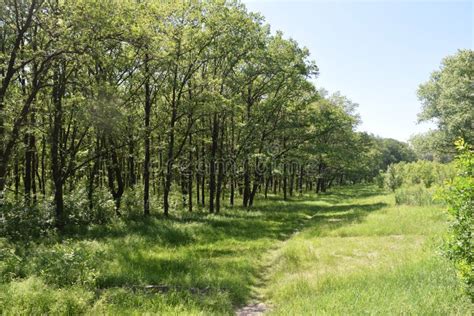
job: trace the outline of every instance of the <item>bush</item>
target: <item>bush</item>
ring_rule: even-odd
[[[23,202],[10,198],[4,200],[0,207],[0,235],[12,240],[18,241],[33,240],[51,235],[54,231],[54,218],[55,214],[53,202],[49,199],[29,205]],[[67,217],[67,224],[75,227],[94,223],[103,224],[109,221],[115,217],[115,203],[111,195],[106,188],[96,188],[93,197],[94,208],[90,211],[89,206],[89,201],[87,195],[87,191],[80,187],[71,191],[64,195],[64,210]]]
[[[141,217],[143,214],[143,186],[140,185],[136,185],[132,188],[126,189],[122,197],[121,203],[122,205],[121,210],[122,208],[122,214],[126,217],[132,217],[130,218]]]
[[[380,173],[378,177],[383,179],[384,187],[393,192],[397,189],[403,186],[406,187],[422,185],[426,188],[430,188],[437,185],[442,185],[445,181],[453,178],[455,174],[454,168],[452,164],[443,164],[435,162],[425,161],[420,160],[415,162],[408,163],[402,162],[394,164],[388,166],[387,171]],[[420,190],[419,188],[412,191]]]
[[[67,286],[76,285],[93,286],[96,282],[98,266],[103,258],[103,254],[98,247],[96,243],[92,242],[84,242],[72,244],[68,241],[64,241],[63,243],[50,246],[39,246],[33,254],[29,268],[31,274],[35,274],[43,278],[47,283],[59,286]]]
[[[13,202],[6,201],[0,208],[0,235],[16,241],[45,237],[54,226],[53,209],[49,203],[41,203],[30,206],[23,203]]]
[[[21,275],[22,259],[21,257],[17,255],[16,251],[12,244],[9,243],[6,239],[2,238],[0,241],[0,283],[8,282],[20,276]]]
[[[381,172],[376,176],[374,177],[374,181],[377,186],[381,189],[384,188],[384,177],[382,172]]]
[[[400,163],[398,164],[393,164],[388,166],[387,171],[384,178],[385,187],[393,191],[402,185],[403,181],[402,172],[401,172],[403,164],[404,163]]]
[[[448,250],[447,254],[454,262],[462,279],[467,286],[468,292],[472,300],[474,300],[474,255],[473,236],[474,226],[473,222],[474,202],[474,159],[473,148],[462,141],[457,141],[456,144],[459,154],[455,161],[457,172],[457,176],[449,182],[441,194],[441,196],[447,203],[449,212],[452,216],[452,222],[447,245]]]
[[[417,185],[409,186],[403,186],[395,191],[395,200],[396,204],[400,204],[415,205],[419,206],[437,204],[440,202],[434,200],[434,196],[435,190],[427,188],[422,183]]]
[[[78,186],[78,188],[67,194],[65,194],[64,199],[65,211],[67,215],[68,223],[74,225],[86,225],[92,223],[102,224],[111,220],[115,215],[115,203],[112,196],[108,190],[104,188],[97,188],[94,190],[93,201],[94,206],[92,210],[89,209],[89,200],[87,194],[87,190],[82,186]]]

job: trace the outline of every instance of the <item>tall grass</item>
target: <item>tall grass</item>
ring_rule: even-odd
[[[286,202],[275,199],[259,200],[254,210],[248,211],[238,207],[225,209],[220,215],[212,215],[200,210],[191,214],[186,212],[175,212],[168,219],[161,216],[123,221],[119,220],[103,225],[85,227],[59,239],[52,236],[33,242],[15,242],[0,239],[0,314],[115,314],[141,314],[146,313],[199,315],[218,314],[232,314],[235,306],[243,304],[253,296],[252,287],[259,282],[259,276],[263,263],[263,254],[286,238],[315,211],[296,202]]]
[[[35,242],[14,242],[0,238],[0,315],[61,314],[93,314],[127,315],[134,314],[187,315],[232,315],[236,307],[262,296],[273,303],[273,313],[283,315],[367,313],[371,314],[402,313],[422,314],[467,313],[468,309],[451,266],[435,252],[446,227],[444,213],[437,207],[394,206],[394,197],[372,187],[356,187],[318,196],[307,196],[287,201],[277,199],[259,200],[252,211],[229,207],[218,215],[210,215],[201,210],[194,213],[176,212],[169,218],[159,216],[125,221],[121,220],[78,230],[60,239],[50,236]]]
[[[268,272],[269,284],[265,294],[275,306],[271,314],[280,315],[315,315],[378,314],[382,315],[405,314],[425,314],[442,315],[453,314],[470,315],[470,304],[468,298],[464,296],[451,264],[438,254],[438,250],[446,229],[446,216],[440,207],[429,207],[395,206],[393,200],[393,195],[375,195],[351,200],[343,200],[328,211],[322,211],[313,218],[314,224],[287,242],[273,257],[273,269]],[[320,202],[315,201],[313,205],[318,206]]]

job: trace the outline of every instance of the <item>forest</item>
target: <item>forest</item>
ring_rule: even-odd
[[[342,314],[470,314],[473,294],[473,181],[474,105],[473,91],[474,51],[465,49],[446,57],[417,92],[423,106],[420,121],[436,120],[437,130],[413,136],[408,143],[360,131],[359,105],[340,92],[330,93],[313,83],[320,71],[308,49],[278,31],[272,31],[261,14],[251,12],[239,1],[194,1],[0,0],[0,315],[61,314],[113,314],[256,315],[262,313],[281,315]],[[371,279],[372,288],[362,291]]]

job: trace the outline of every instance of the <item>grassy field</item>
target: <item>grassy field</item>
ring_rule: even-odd
[[[309,227],[289,240],[272,255],[267,285],[263,292],[275,306],[271,314],[277,315],[346,314],[373,314],[384,315],[391,314],[470,315],[470,304],[467,298],[460,293],[460,287],[450,263],[440,256],[439,250],[446,227],[446,216],[440,207],[394,206],[392,195],[379,194],[372,188],[345,189],[338,193],[301,203],[307,207],[317,207],[318,211],[311,220]]]
[[[384,194],[371,187],[354,187],[319,196],[308,196],[285,202],[275,199],[259,200],[254,210],[226,209],[219,215],[179,213],[168,219],[158,217],[128,222],[118,221],[106,226],[93,227],[69,236],[60,242],[54,237],[38,243],[15,244],[2,239],[0,298],[0,314],[114,314],[122,315],[150,313],[190,315],[233,314],[237,307],[256,300],[265,300],[272,308],[269,313],[280,315],[323,314],[469,314],[469,301],[460,293],[460,286],[450,265],[436,252],[447,223],[442,209],[431,207],[399,207],[393,205],[393,196]]]

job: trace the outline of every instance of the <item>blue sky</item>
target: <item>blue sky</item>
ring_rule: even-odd
[[[320,70],[320,75],[315,81],[316,87],[322,87],[332,92],[339,91],[355,102],[359,103],[359,109],[363,122],[359,129],[384,137],[388,137],[406,141],[413,134],[428,130],[434,124],[417,124],[417,113],[422,109],[415,92],[419,84],[428,80],[431,72],[439,67],[442,58],[462,48],[473,48],[474,9],[471,1],[352,1],[344,0],[328,1],[316,0],[312,1],[268,0],[243,0],[249,10],[262,13],[274,31],[281,30],[285,35],[298,41],[300,45],[308,47]]]

